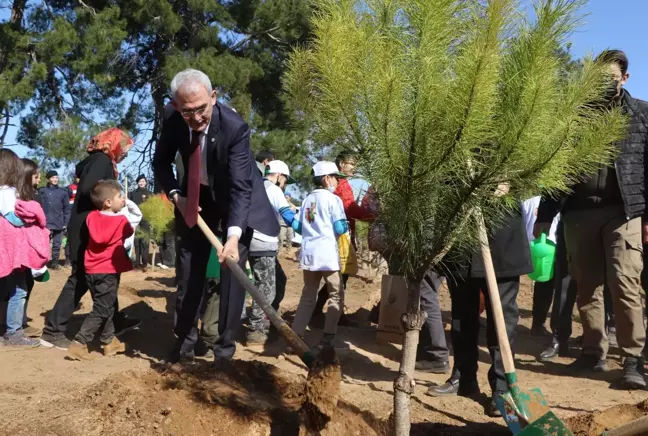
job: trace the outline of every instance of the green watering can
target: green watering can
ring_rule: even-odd
[[[540,237],[531,242],[531,252],[534,271],[527,276],[533,280],[539,282],[547,282],[553,279],[556,250],[556,246],[554,242],[548,239],[546,234],[542,233]]]

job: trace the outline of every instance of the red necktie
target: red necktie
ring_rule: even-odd
[[[187,197],[186,208],[184,217],[185,221],[189,228],[193,227],[197,224],[200,190],[200,171],[201,161],[200,136],[200,132],[192,131],[191,149],[187,174]]]

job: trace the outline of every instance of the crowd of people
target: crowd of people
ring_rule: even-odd
[[[213,356],[216,361],[233,357],[245,302],[245,291],[228,268],[222,268],[218,284],[206,279],[212,246],[198,224],[201,219],[225,244],[216,254],[220,263],[230,256],[244,269],[248,263],[256,286],[275,309],[279,309],[286,289],[286,276],[276,255],[293,234],[302,237],[298,258],[304,285],[291,328],[302,337],[314,316],[325,316],[323,334],[318,346],[343,350],[349,346],[336,335],[338,326],[353,323],[344,314],[345,286],[353,269],[340,254],[342,244],[356,245],[355,220],[373,222],[380,212],[372,191],[359,203],[348,180],[355,172],[356,156],[342,152],[335,161],[317,161],[311,170],[314,188],[297,208],[284,191],[294,181],[288,165],[267,151],[252,155],[249,127],[236,112],[219,102],[207,76],[196,69],[177,73],[170,85],[172,99],[167,107],[152,166],[158,184],[175,207],[174,249],[177,287],[174,320],[175,343],[166,360],[173,363],[191,361],[197,356]],[[0,288],[7,303],[4,344],[19,347],[46,346],[66,350],[71,359],[91,359],[89,344],[98,339],[106,356],[126,351],[118,337],[141,323],[118,310],[119,275],[136,267],[147,270],[149,259],[148,225],[137,207],[152,195],[144,175],[137,178],[137,188],[125,196],[117,180],[117,164],[125,158],[133,140],[116,127],[95,136],[87,146],[88,156],[76,166],[76,181],[66,189],[60,188],[56,171],[47,172],[48,186],[38,189],[40,170],[32,160],[20,159],[8,149],[0,150]],[[615,343],[624,359],[621,383],[628,389],[645,389],[644,356],[646,328],[641,298],[644,244],[648,241],[644,155],[648,146],[648,103],[633,98],[622,86],[628,81],[628,61],[622,51],[605,51],[600,57],[609,64],[612,78],[609,96],[610,105],[620,107],[630,118],[629,128],[613,164],[602,166],[561,198],[530,198],[488,234],[508,338],[514,350],[519,316],[517,301],[521,277],[533,271],[529,242],[546,232],[557,246],[554,280],[535,283],[532,334],[549,341],[537,360],[545,362],[567,353],[574,305],[578,307],[583,327],[581,354],[568,368],[575,373],[605,371],[609,345]],[[452,373],[446,383],[428,388],[429,396],[478,395],[477,379],[480,314],[486,311],[486,342],[493,363],[487,376],[493,395],[485,411],[497,416],[496,396],[507,388],[481,256],[449,252],[443,270],[429,270],[421,285],[421,308],[428,314],[419,343],[416,368],[419,372]],[[67,235],[66,260],[72,271],[53,308],[48,312],[41,337],[26,322],[26,307],[35,280],[47,280],[48,269],[56,269],[63,235]],[[246,344],[264,344],[278,337],[255,302],[250,312]],[[452,368],[437,296],[445,279],[452,299],[451,341],[454,359]],[[68,338],[67,323],[88,289],[93,299],[93,308],[72,340]],[[551,306],[551,333],[544,326]],[[11,240],[27,240],[30,244],[6,244]]]

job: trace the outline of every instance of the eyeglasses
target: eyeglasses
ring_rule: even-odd
[[[180,111],[182,116],[185,118],[192,118],[196,116],[194,115],[202,116],[207,109],[209,105],[204,105],[196,109],[191,110],[189,109]]]

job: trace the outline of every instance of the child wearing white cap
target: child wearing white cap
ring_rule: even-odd
[[[313,179],[316,189],[303,200],[299,215],[295,219],[299,222],[292,226],[302,235],[302,244],[299,262],[304,275],[304,286],[292,327],[298,335],[303,336],[314,310],[321,279],[326,282],[329,292],[329,298],[323,337],[320,346],[333,346],[339,320],[344,304],[344,291],[341,280],[337,238],[349,230],[341,199],[333,193],[337,187],[338,179],[344,177],[333,162],[323,161],[313,165]]]

